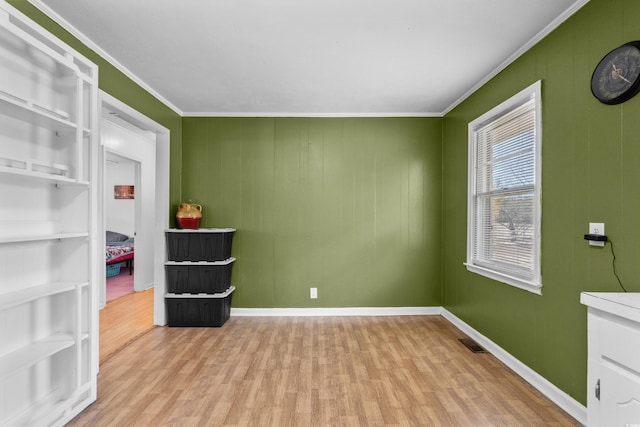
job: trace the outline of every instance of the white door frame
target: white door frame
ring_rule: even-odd
[[[170,130],[130,107],[121,101],[101,90],[99,94],[100,115],[99,116],[102,122],[102,107],[116,113],[123,120],[133,125],[156,134],[156,186],[155,209],[156,217],[154,229],[154,303],[154,325],[166,325],[166,319],[164,297],[166,287],[165,280],[164,263],[166,259],[165,238],[165,231],[168,227],[169,221],[169,184]],[[100,148],[99,175],[98,216],[98,246],[104,248],[105,244],[104,192],[104,178],[105,170],[104,147],[101,141]],[[104,257],[100,263],[102,270],[100,274],[102,281],[106,280]],[[102,301],[106,301],[106,295],[100,295]],[[103,285],[100,292],[104,292],[105,287]]]

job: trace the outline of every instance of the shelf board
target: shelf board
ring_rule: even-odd
[[[31,242],[35,241],[58,240],[62,240],[78,238],[83,238],[88,237],[89,233],[85,232],[77,232],[73,233],[56,233],[44,235],[35,235],[31,236],[27,235],[9,236],[4,236],[0,237],[0,243],[12,243]]]
[[[82,181],[78,181],[74,179],[63,176],[41,172],[38,172],[15,167],[5,166],[0,166],[0,172],[10,174],[30,177],[68,184],[76,184],[85,186],[88,185],[88,182]]]
[[[70,165],[35,159],[28,159],[11,157],[4,155],[0,155],[0,172],[15,175],[31,177],[48,180],[55,182],[70,184],[89,185],[88,181],[80,179],[76,179],[68,176],[72,168]]]
[[[82,287],[88,285],[88,282],[59,281],[25,288],[3,294],[0,294],[0,311],[4,310],[45,297],[61,293],[75,290],[78,286]]]
[[[61,351],[74,345],[74,340],[69,334],[58,334],[32,343],[15,351],[0,357],[0,379],[21,369],[27,368]]]
[[[67,406],[62,398],[60,388],[55,388],[48,394],[38,399],[18,413],[12,417],[3,421],[6,425],[17,426],[28,425],[30,426],[47,425],[41,421],[46,416],[49,411],[54,412],[59,410],[62,411]]]
[[[7,116],[54,131],[60,131],[62,132],[77,129],[76,124],[66,119],[56,116],[56,114],[43,107],[39,106],[28,100],[22,99],[0,91],[0,114]],[[64,117],[64,113],[59,115]]]

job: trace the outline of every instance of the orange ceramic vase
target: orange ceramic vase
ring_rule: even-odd
[[[176,213],[176,217],[177,223],[179,228],[184,229],[195,229],[199,228],[199,224],[202,216],[202,206],[197,204],[187,203],[181,203],[178,208],[178,212]]]

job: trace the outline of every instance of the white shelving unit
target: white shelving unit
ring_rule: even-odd
[[[98,118],[97,67],[81,55],[46,32],[8,4],[0,4],[0,154],[0,316],[0,426],[23,425],[36,426],[63,425],[96,399],[96,379],[98,363],[98,344],[97,275],[100,253],[97,247],[97,122]]]

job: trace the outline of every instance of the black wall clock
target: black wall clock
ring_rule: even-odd
[[[640,40],[627,43],[609,52],[598,64],[593,73],[591,83],[591,91],[596,98],[603,103],[611,105],[621,103],[630,99],[640,91]]]

